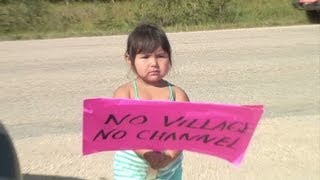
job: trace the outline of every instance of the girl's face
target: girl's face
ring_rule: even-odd
[[[170,61],[168,53],[163,50],[161,46],[154,51],[155,52],[144,54],[146,53],[140,53],[136,55],[134,63],[134,66],[136,70],[137,76],[147,82],[152,82],[152,83],[156,82],[160,80],[166,76],[170,69]]]

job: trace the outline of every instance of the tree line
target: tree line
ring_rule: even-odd
[[[64,3],[66,4],[78,2],[94,2],[92,3],[99,2],[109,2],[114,3],[120,1],[126,1],[124,0],[0,0],[0,4],[18,3],[23,3],[29,1],[46,1],[52,3]]]

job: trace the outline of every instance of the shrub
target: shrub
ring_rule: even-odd
[[[186,25],[193,25],[202,24],[210,22],[232,21],[233,18],[229,18],[232,16],[232,12],[228,10],[228,6],[232,0],[141,0],[136,3],[137,7],[136,16],[136,21],[143,21],[154,22],[163,26],[170,26],[179,24]]]
[[[42,26],[47,23],[47,21],[45,17],[48,15],[48,3],[44,1],[38,0],[30,0],[26,1],[15,1],[12,3],[4,5],[0,7],[0,21],[1,22],[0,32],[11,32],[28,31],[32,31],[36,29],[38,28],[36,27]]]

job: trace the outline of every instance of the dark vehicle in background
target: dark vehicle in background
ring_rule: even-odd
[[[320,0],[293,0],[293,2],[292,2],[294,6],[295,7],[299,9],[307,11],[306,12],[306,14],[308,18],[311,23],[320,23]]]
[[[21,177],[19,164],[17,155],[14,146],[10,137],[7,130],[5,129],[4,125],[3,125],[0,120],[0,180],[21,180]]]

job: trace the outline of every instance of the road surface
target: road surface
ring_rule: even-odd
[[[173,48],[173,67],[168,77],[170,81],[185,89],[192,101],[240,104],[264,104],[266,111],[249,146],[244,160],[239,169],[218,158],[191,152],[185,152],[184,171],[184,180],[205,179],[320,179],[320,173],[320,69],[320,25],[301,26],[244,29],[175,33],[167,33]],[[0,118],[9,131],[17,150],[24,179],[112,179],[112,151],[82,157],[81,152],[81,140],[82,100],[87,97],[98,96],[110,97],[116,87],[134,78],[134,74],[130,70],[123,58],[127,36],[106,36],[102,37],[89,37],[41,40],[9,41],[0,42]]]

